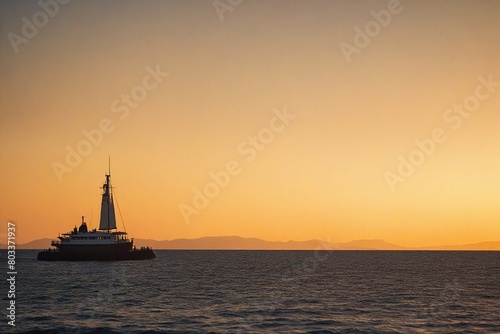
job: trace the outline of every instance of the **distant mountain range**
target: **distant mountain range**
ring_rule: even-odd
[[[294,241],[283,242],[279,241],[267,241],[255,238],[246,238],[235,236],[224,236],[220,237],[206,237],[194,239],[184,239],[164,240],[160,241],[148,239],[134,239],[136,247],[149,246],[155,249],[184,250],[317,250],[421,250],[500,250],[500,241],[492,241],[469,244],[426,247],[410,248],[392,244],[380,239],[360,240],[351,241],[346,243],[328,243],[320,240]],[[49,247],[52,239],[46,238],[32,241],[25,244],[18,244],[15,248],[22,249],[45,249]],[[7,249],[5,244],[0,243],[0,249]]]

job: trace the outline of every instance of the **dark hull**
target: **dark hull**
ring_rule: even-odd
[[[148,249],[133,250],[122,247],[116,247],[118,245],[114,245],[115,247],[89,247],[73,246],[61,249],[62,250],[48,250],[38,253],[38,260],[43,261],[116,261],[139,260],[146,260],[155,259],[156,256],[152,249],[146,248]]]

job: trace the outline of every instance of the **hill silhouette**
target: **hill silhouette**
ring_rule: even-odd
[[[455,245],[449,245],[409,248],[390,243],[380,239],[370,239],[356,240],[345,243],[330,243],[319,240],[295,241],[268,241],[256,238],[245,238],[237,236],[220,236],[218,237],[205,237],[194,239],[185,239],[163,240],[159,241],[150,239],[141,239],[135,238],[134,240],[136,247],[149,246],[155,249],[186,250],[317,250],[422,250],[500,250],[500,241],[489,241],[471,244]],[[39,239],[23,244],[16,245],[16,249],[44,249],[49,248],[52,239],[48,238]],[[5,244],[0,243],[0,249],[7,249]]]

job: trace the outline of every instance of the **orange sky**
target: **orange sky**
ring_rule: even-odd
[[[99,211],[101,184],[111,155],[112,179],[127,231],[134,237],[159,239],[192,238],[204,236],[235,235],[282,241],[321,238],[336,242],[375,237],[405,246],[423,246],[500,240],[500,107],[500,1],[402,1],[396,8],[387,1],[246,1],[223,12],[210,1],[74,1],[64,5],[62,0],[45,14],[37,1],[1,1],[0,78],[0,221],[16,221],[18,243],[56,235],[77,225],[84,214],[95,228]],[[194,207],[193,196],[212,181],[210,173],[224,171],[231,162],[234,173],[201,210]],[[408,161],[412,155],[419,165],[400,182],[388,182],[387,175],[397,175],[401,156]],[[430,139],[434,130],[441,129],[444,139],[427,155],[419,155],[415,141]],[[67,147],[86,153],[68,172],[56,172],[53,166],[67,166]],[[102,136],[93,136],[95,144],[86,144],[83,132],[101,127]],[[186,220],[181,211],[188,206],[198,211]],[[355,34],[370,28],[368,42]],[[346,58],[344,44],[358,49]],[[384,27],[374,19],[386,13]],[[291,119],[274,119],[286,110]],[[462,105],[462,115],[452,108]],[[29,31],[35,19],[39,27]]]

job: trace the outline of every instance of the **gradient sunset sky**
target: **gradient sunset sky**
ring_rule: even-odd
[[[375,238],[409,247],[500,240],[500,1],[402,1],[392,15],[388,10],[392,1],[241,1],[140,1],[75,1],[50,7],[50,17],[36,1],[0,1],[0,81],[0,222],[16,221],[18,243],[55,236],[78,225],[82,214],[93,228],[98,225],[101,186],[111,156],[112,180],[127,232],[136,238],[167,239],[233,235],[283,241],[321,238],[336,242]],[[212,181],[210,174],[225,170],[229,162],[237,162],[239,170],[207,205],[187,221],[181,213],[182,204],[193,207],[194,194]],[[66,164],[67,148],[75,149],[86,138],[82,131],[96,129],[106,118],[110,129],[71,170],[58,176],[53,166]],[[386,175],[398,175],[402,157],[407,161],[412,156],[420,164],[391,187]],[[414,141],[426,141],[437,128],[441,140],[423,160]],[[249,160],[250,138],[262,134],[268,142]],[[284,110],[295,117],[280,124],[280,131],[266,130]],[[147,94],[128,106],[122,98],[132,92]],[[467,104],[471,112],[454,112],[455,106]],[[345,45],[358,50],[346,58]],[[159,70],[163,73],[156,82],[150,72]],[[371,36],[355,37],[366,28]],[[40,27],[29,30],[35,18]]]

